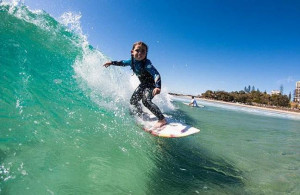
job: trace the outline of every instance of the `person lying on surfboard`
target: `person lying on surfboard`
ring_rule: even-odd
[[[140,85],[136,89],[133,94],[130,100],[130,104],[135,107],[135,113],[140,117],[144,116],[143,115],[142,107],[138,101],[142,100],[143,105],[151,111],[158,119],[158,121],[155,125],[156,129],[163,126],[168,123],[167,122],[164,116],[158,107],[158,106],[153,103],[152,100],[154,96],[160,94],[161,90],[161,80],[160,75],[149,59],[147,59],[148,47],[144,42],[137,42],[133,44],[131,52],[131,59],[127,60],[117,61],[109,61],[102,66],[109,67],[110,65],[121,66],[130,66],[134,73],[136,74],[140,81]]]

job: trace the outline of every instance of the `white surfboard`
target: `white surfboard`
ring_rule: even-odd
[[[158,128],[154,128],[154,126],[157,122],[157,118],[153,115],[152,116],[151,114],[149,119],[145,121],[140,119],[138,121],[142,126],[143,130],[155,136],[163,137],[168,138],[175,138],[188,136],[196,133],[200,132],[200,130],[196,128],[179,122],[174,120],[170,117],[166,115],[166,119],[168,123],[162,127]]]
[[[205,106],[203,105],[198,104],[198,106],[190,106],[189,103],[183,102],[183,104],[184,104],[191,107],[202,108]]]

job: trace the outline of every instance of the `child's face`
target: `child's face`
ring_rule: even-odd
[[[142,45],[136,45],[132,51],[131,49],[131,54],[133,55],[134,59],[140,61],[145,59],[147,52],[146,47]]]

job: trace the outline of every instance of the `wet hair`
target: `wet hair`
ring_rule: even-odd
[[[146,49],[146,55],[144,61],[143,59],[143,63],[144,65],[147,58],[148,51],[148,47],[147,44],[141,41],[137,41],[139,42],[135,42],[133,45],[132,50],[134,50],[134,48],[138,45],[144,46]],[[131,55],[131,66],[133,70],[134,64],[133,61],[134,63],[134,58],[132,54]]]
[[[135,46],[139,45],[144,46],[146,48],[146,55],[148,53],[148,46],[145,43],[141,41],[136,42],[133,44],[132,50],[134,50]],[[146,56],[147,56],[147,55]]]

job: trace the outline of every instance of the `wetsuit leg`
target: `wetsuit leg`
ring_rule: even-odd
[[[145,88],[143,92],[142,102],[146,108],[148,108],[158,119],[159,120],[163,120],[165,117],[164,116],[158,107],[151,101],[153,98],[152,91],[153,93],[153,88]]]
[[[130,100],[130,104],[134,106],[135,107],[134,114],[138,114],[136,115],[141,116],[143,112],[142,109],[141,104],[138,102],[142,99],[144,88],[140,85],[139,85],[134,92]]]

